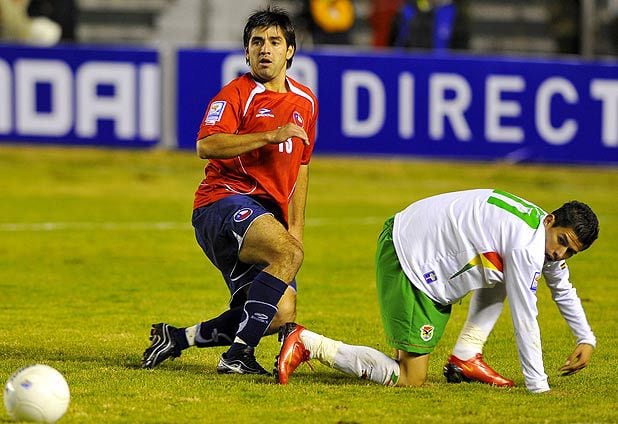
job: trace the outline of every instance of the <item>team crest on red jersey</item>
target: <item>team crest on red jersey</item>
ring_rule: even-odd
[[[303,127],[304,125],[304,121],[302,117],[299,112],[295,111],[294,111],[293,115],[294,121],[298,126]]]

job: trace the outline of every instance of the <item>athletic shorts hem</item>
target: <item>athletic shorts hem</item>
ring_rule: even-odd
[[[387,343],[392,347],[399,350],[409,353],[423,354],[427,354],[431,353],[434,349],[433,347],[429,347],[411,344],[399,341],[395,341],[391,339],[387,339]]]

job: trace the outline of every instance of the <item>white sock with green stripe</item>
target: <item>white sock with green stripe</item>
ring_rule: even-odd
[[[339,348],[335,357],[334,364],[334,368],[349,374],[355,375],[360,378],[366,379],[387,386],[395,386],[399,380],[400,372],[399,363],[378,350],[363,346],[355,346],[342,344]]]
[[[311,358],[319,360],[326,365],[346,373],[387,386],[396,386],[400,375],[399,363],[378,350],[363,346],[347,345],[340,341],[333,340],[307,330],[304,330],[300,335],[301,340],[311,354]]]

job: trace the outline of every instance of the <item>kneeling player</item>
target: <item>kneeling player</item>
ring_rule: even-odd
[[[387,220],[378,240],[376,257],[378,298],[387,341],[398,351],[396,360],[368,347],[348,345],[325,337],[292,323],[287,324],[279,330],[282,347],[277,360],[275,372],[280,383],[285,384],[300,363],[315,358],[336,369],[389,386],[419,386],[426,380],[429,357],[442,335],[450,315],[451,305],[471,291],[477,291],[475,297],[492,290],[503,290],[509,297],[520,361],[527,389],[536,393],[548,391],[549,387],[543,364],[539,326],[537,321],[536,292],[538,279],[544,273],[549,285],[562,286],[555,292],[574,295],[559,272],[565,259],[588,248],[598,236],[598,219],[586,204],[574,201],[565,204],[550,214],[528,201],[503,191],[485,189],[443,194],[416,202]],[[586,345],[595,341],[584,337],[588,322],[571,325],[574,321],[586,318],[581,314],[567,318],[571,328],[577,327],[583,331],[577,335],[580,343],[571,358],[585,359]],[[488,383],[511,387],[512,382],[494,373]],[[468,361],[479,368],[487,365],[480,361]],[[462,362],[454,364],[463,369],[469,364]],[[491,328],[498,316],[491,315]]]

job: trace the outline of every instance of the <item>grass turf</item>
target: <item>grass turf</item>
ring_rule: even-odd
[[[617,289],[618,206],[617,199],[618,173],[615,168],[602,168],[406,160],[386,158],[316,157],[312,161],[305,241],[305,261],[299,276],[298,321],[314,330],[353,344],[363,344],[391,353],[383,338],[375,297],[373,256],[375,240],[384,219],[414,200],[440,192],[479,187],[495,187],[516,193],[550,211],[571,198],[589,202],[601,220],[601,236],[590,250],[570,259],[571,274],[599,342],[590,366],[576,375],[561,378],[557,370],[574,348],[574,340],[544,286],[538,292],[545,365],[553,391],[543,395],[530,395],[524,388],[509,316],[506,309],[487,345],[485,355],[488,362],[519,385],[513,389],[498,389],[478,384],[446,385],[440,371],[465,318],[467,299],[455,306],[444,338],[431,357],[428,384],[422,388],[386,388],[347,376],[317,363],[315,373],[303,365],[284,388],[267,377],[216,375],[215,365],[224,348],[187,350],[182,357],[151,371],[140,370],[139,363],[151,323],[161,321],[187,326],[220,313],[226,307],[228,296],[220,277],[197,246],[189,223],[193,193],[202,175],[203,162],[190,152],[108,150],[0,145],[0,380],[5,380],[17,367],[36,362],[52,365],[64,373],[72,390],[72,402],[63,423],[326,422],[482,422],[617,423],[616,403]],[[259,362],[270,365],[279,348],[275,337],[264,338],[257,352]],[[2,411],[0,421],[8,421],[8,415]]]

